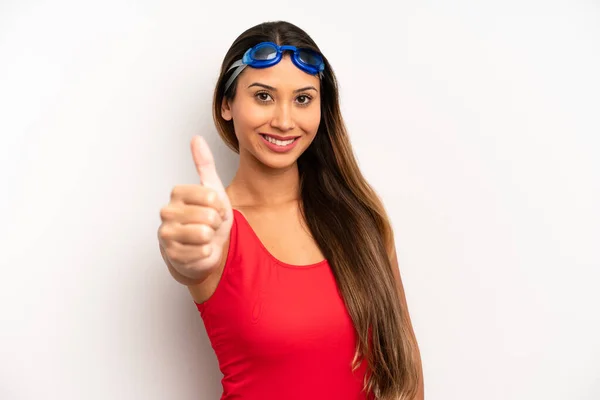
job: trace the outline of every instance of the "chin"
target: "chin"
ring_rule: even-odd
[[[279,169],[283,170],[288,169],[295,166],[298,161],[298,157],[281,157],[277,159],[272,158],[268,157],[263,160],[258,160],[266,167],[272,169]]]
[[[294,167],[301,153],[296,154],[296,152],[288,154],[267,154],[263,153],[256,159],[266,167],[271,169],[282,170]]]

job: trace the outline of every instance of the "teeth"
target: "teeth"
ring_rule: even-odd
[[[264,136],[266,139],[268,141],[279,146],[286,146],[294,142],[295,139],[287,140],[284,141],[273,138],[269,136],[264,135]]]

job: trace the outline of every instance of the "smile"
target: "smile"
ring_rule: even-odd
[[[285,152],[290,150],[294,148],[300,137],[294,137],[289,139],[285,139],[281,137],[276,137],[265,134],[260,134],[263,140],[267,147],[276,152]]]
[[[264,135],[263,136],[264,138],[271,143],[275,144],[279,146],[286,146],[294,142],[297,138],[293,138],[288,140],[280,140],[270,136]]]

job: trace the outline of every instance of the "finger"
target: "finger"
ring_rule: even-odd
[[[199,136],[195,136],[192,140],[191,145],[192,154],[197,172],[203,185],[211,188],[223,194],[225,191],[223,184],[218,175],[211,150],[203,137]]]
[[[161,229],[160,236],[164,242],[177,242],[181,244],[198,245],[208,244],[214,236],[215,232],[210,226],[201,224],[189,224],[185,225],[172,223],[170,224],[165,224]]]
[[[213,250],[212,245],[200,245],[202,246],[194,245],[182,244],[177,242],[173,242],[169,244],[168,249],[165,249],[169,259],[182,264],[190,264],[194,262],[205,258],[211,255]]]
[[[182,206],[166,206],[161,211],[161,219],[164,221],[168,221],[183,224],[200,224],[207,225],[216,230],[220,227],[223,221],[222,217],[215,208],[191,205],[184,205]]]
[[[225,216],[225,206],[222,199],[215,190],[199,185],[180,185],[175,187],[171,193],[171,203],[177,204],[181,203],[193,206],[201,206],[213,208],[221,215],[221,217]]]

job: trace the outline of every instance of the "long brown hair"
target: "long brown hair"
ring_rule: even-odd
[[[324,55],[325,68],[321,83],[321,119],[318,131],[313,142],[298,160],[300,179],[302,212],[313,237],[330,264],[338,286],[354,325],[358,340],[352,368],[356,368],[365,359],[368,366],[364,389],[382,400],[412,400],[418,390],[420,365],[417,355],[417,344],[409,322],[407,310],[403,309],[400,299],[401,295],[392,271],[392,258],[394,247],[391,226],[381,201],[361,173],[354,156],[339,106],[338,85],[332,68]],[[224,58],[213,99],[213,117],[220,136],[230,148],[239,153],[239,146],[232,123],[221,118],[221,106],[224,98],[235,98],[236,82],[224,93],[224,86],[229,74],[227,70],[249,48],[264,41],[313,49],[320,52],[315,42],[299,27],[284,21],[262,23],[245,31],[236,39]]]

